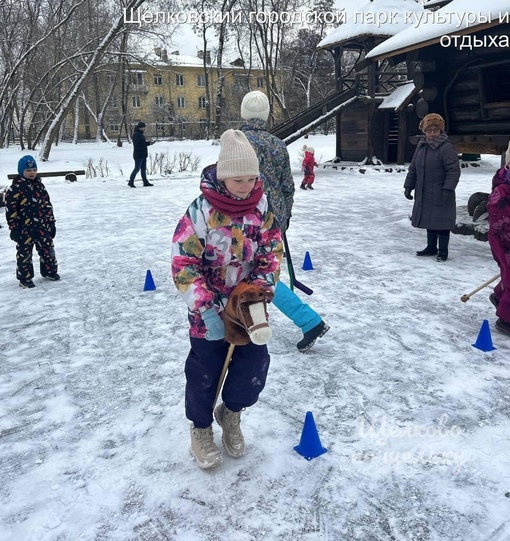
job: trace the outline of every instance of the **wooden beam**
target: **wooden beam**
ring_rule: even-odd
[[[49,172],[39,172],[38,171],[37,176],[42,177],[52,177],[65,176],[72,173],[72,174],[79,175],[85,175],[85,170],[65,170],[67,171]],[[8,174],[7,177],[9,179],[13,179],[18,176],[17,172],[16,174]]]

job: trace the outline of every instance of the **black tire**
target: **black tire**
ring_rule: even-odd
[[[487,214],[487,200],[480,202],[478,206],[475,209],[473,215],[473,221],[475,222],[479,220],[482,215]]]
[[[473,217],[473,214],[478,205],[483,201],[487,201],[489,194],[484,192],[476,192],[470,196],[467,206],[468,214]]]

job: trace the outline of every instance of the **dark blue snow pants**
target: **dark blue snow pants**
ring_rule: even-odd
[[[213,404],[219,380],[228,350],[229,344],[223,340],[213,341],[197,338],[190,338],[191,348],[185,364],[186,385],[185,398],[186,417],[193,422],[196,428],[207,428],[213,423]],[[270,362],[270,358],[266,345],[260,346],[249,343],[248,345],[235,347],[222,390],[221,397],[227,408],[237,412],[256,403],[260,393],[264,388]]]

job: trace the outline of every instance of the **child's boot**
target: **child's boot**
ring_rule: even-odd
[[[508,322],[500,318],[498,318],[495,324],[496,328],[501,332],[510,336],[510,322]]]
[[[207,469],[214,468],[222,462],[222,457],[220,451],[214,442],[213,435],[212,426],[205,428],[195,428],[193,423],[190,428],[191,434],[191,446],[190,450],[197,462],[198,466],[202,469]]]
[[[306,185],[307,186],[305,182],[303,181],[300,186],[301,189],[305,190],[307,189]]]
[[[226,407],[224,403],[221,403],[215,408],[214,413],[216,420],[223,430],[222,441],[225,448],[228,454],[233,457],[239,457],[243,455],[245,451],[245,444],[243,435],[240,428],[240,420],[241,412],[233,412]]]

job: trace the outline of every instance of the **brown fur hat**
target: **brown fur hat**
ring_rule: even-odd
[[[261,286],[241,282],[230,295],[223,314],[223,318],[225,325],[225,340],[231,344],[238,345],[246,345],[251,341],[257,345],[261,345],[267,342],[271,336],[270,328],[266,325],[261,328],[255,328],[248,333],[246,329],[252,319],[249,312],[249,305],[255,303],[263,303],[264,311],[266,310],[266,301],[271,300],[273,296],[273,292]]]
[[[429,128],[434,126],[439,128],[441,131],[445,131],[445,122],[441,115],[434,113],[432,113],[425,116],[422,120],[419,125],[419,129],[424,132]]]

